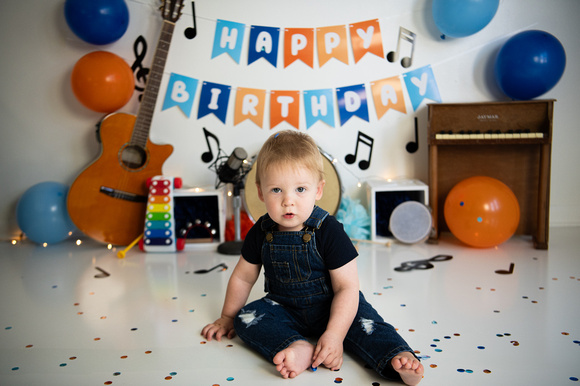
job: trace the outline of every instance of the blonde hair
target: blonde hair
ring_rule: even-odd
[[[269,137],[262,147],[255,162],[256,172],[256,183],[259,184],[261,179],[269,168],[274,165],[291,165],[302,166],[309,170],[321,180],[325,179],[324,178],[323,159],[319,149],[312,137],[306,134],[295,131],[287,130],[276,133]]]

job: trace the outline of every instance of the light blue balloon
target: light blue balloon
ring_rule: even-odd
[[[17,214],[17,221],[20,228],[29,239],[36,243],[41,244],[45,243],[52,244],[60,242],[67,238],[75,228],[68,214],[66,202],[68,187],[62,183],[54,182],[42,182],[31,187],[22,195],[18,202],[16,210]]]
[[[459,38],[471,35],[481,30],[492,20],[499,6],[499,0],[433,0],[432,7],[433,18],[438,29],[446,36]]]

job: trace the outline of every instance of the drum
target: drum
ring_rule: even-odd
[[[323,159],[323,164],[325,179],[326,182],[324,188],[323,197],[315,203],[330,214],[335,215],[338,211],[340,205],[342,193],[342,188],[340,178],[332,161],[333,159],[329,154],[320,149]],[[255,222],[266,213],[266,209],[265,205],[259,198],[256,183],[255,185],[256,170],[252,167],[246,176],[245,183],[245,187],[243,193],[244,206],[249,217]],[[256,157],[255,155],[252,159],[252,165]]]

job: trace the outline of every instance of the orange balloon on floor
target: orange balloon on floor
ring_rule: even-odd
[[[130,99],[134,91],[135,83],[132,70],[125,60],[115,54],[104,51],[96,51],[85,55],[77,61],[73,69],[71,77],[71,83],[73,92],[77,99],[86,107],[97,112],[106,113],[110,113],[118,110],[124,106]]]
[[[490,177],[478,176],[465,179],[454,186],[447,196],[444,207],[444,214],[446,222],[452,234],[464,243],[474,247],[485,248],[496,246],[506,241],[514,234],[518,227],[520,218],[520,207],[516,197],[509,187],[499,180]]]

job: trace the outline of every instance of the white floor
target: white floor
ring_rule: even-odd
[[[246,348],[239,339],[205,342],[199,333],[202,327],[219,316],[226,283],[238,257],[219,255],[212,251],[186,251],[173,254],[146,254],[135,248],[123,259],[118,259],[115,252],[89,241],[77,246],[72,240],[44,248],[28,242],[16,244],[0,243],[0,385],[291,385],[391,385],[349,355],[338,373],[321,368],[316,372],[307,371],[294,380],[281,380],[273,366]],[[358,260],[362,291],[388,322],[394,325],[421,357],[426,370],[422,385],[575,385],[580,377],[580,254],[576,246],[580,236],[580,228],[551,228],[549,251],[534,250],[528,237],[514,238],[494,249],[475,249],[463,245],[446,233],[438,245],[383,245],[360,244]],[[452,260],[433,263],[433,269],[398,272],[393,269],[403,262],[428,259],[439,254],[452,255]],[[228,270],[193,275],[194,270],[212,267],[220,263],[228,264]],[[263,295],[261,280],[252,294],[253,299]],[[508,270],[512,262],[514,266],[513,274],[497,274],[495,270]]]

